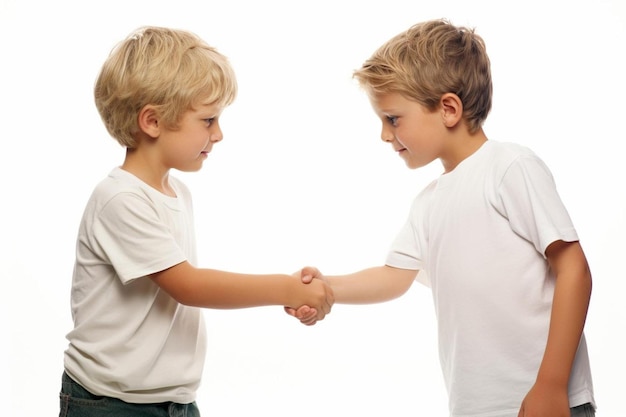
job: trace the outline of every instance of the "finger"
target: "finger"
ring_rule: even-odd
[[[323,305],[323,310],[324,314],[329,314],[332,308],[332,303],[331,303],[327,300],[326,300]]]
[[[317,310],[314,308],[309,308],[308,314],[307,315],[300,318],[300,322],[308,326],[313,325],[317,322]]]
[[[290,315],[299,319],[302,319],[316,314],[316,310],[311,308],[311,307],[305,305],[297,309],[297,310],[291,307],[286,307],[288,306],[283,307],[285,312]]]
[[[311,314],[311,307],[307,306],[308,305],[303,305],[296,310],[295,317],[297,317],[299,319],[305,318]]]
[[[291,316],[296,317],[296,310],[290,307],[284,307],[284,311]]]
[[[310,316],[311,312],[311,307],[305,305],[300,307],[299,307],[296,312],[296,318],[297,316],[300,320],[301,319],[305,317]]]
[[[323,320],[326,314],[324,311],[319,311],[317,315],[316,316],[317,320],[319,321]]]
[[[300,321],[307,321],[313,319],[317,316],[317,310],[313,308],[310,308],[308,312],[300,317]]]

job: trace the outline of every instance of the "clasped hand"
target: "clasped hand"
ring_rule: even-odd
[[[325,280],[322,274],[317,268],[311,267],[304,267],[302,270],[298,271],[293,274],[294,277],[301,280],[305,284],[310,284],[315,279],[322,280],[327,288],[327,295],[325,303],[318,309],[307,305],[303,305],[296,309],[291,307],[283,307],[286,313],[300,320],[301,323],[306,325],[311,326],[317,323],[317,321],[323,320],[326,314],[330,313],[332,305],[334,304],[334,296],[332,290]]]

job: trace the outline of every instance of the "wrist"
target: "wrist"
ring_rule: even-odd
[[[303,303],[302,301],[303,297],[303,285],[298,278],[292,276],[288,276],[285,280],[284,290],[283,305],[296,309],[300,307]]]
[[[567,389],[568,384],[569,380],[569,375],[565,375],[561,372],[552,372],[544,371],[540,370],[535,381],[535,385],[544,386],[549,386],[555,388],[563,388]]]

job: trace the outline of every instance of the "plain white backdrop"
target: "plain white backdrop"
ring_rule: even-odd
[[[0,156],[0,253],[2,348],[2,395],[8,415],[57,416],[65,336],[71,327],[69,300],[75,235],[85,202],[97,182],[123,160],[123,149],[106,134],[93,103],[92,88],[100,66],[114,44],[140,25],[160,25],[192,30],[229,57],[239,78],[240,95],[222,117],[224,136],[199,173],[179,174],[194,192],[200,265],[247,273],[292,272],[309,263],[330,274],[348,272],[381,263],[417,192],[441,171],[438,162],[413,172],[379,139],[379,123],[350,74],[384,41],[416,22],[439,17],[473,27],[485,40],[491,57],[494,83],[494,108],[484,128],[490,139],[519,142],[534,149],[550,166],[577,228],[594,274],[594,291],[586,327],[600,417],[617,416],[622,409],[626,318],[623,295],[626,289],[623,269],[626,198],[623,173],[626,18],[626,5],[620,0],[494,2],[453,0],[435,3],[416,0],[291,2],[287,1],[112,1],[105,2],[0,0],[0,118],[3,138]],[[446,398],[437,358],[435,320],[429,291],[417,283],[404,297],[389,303],[366,306],[335,306],[330,316],[312,328],[304,327],[277,307],[229,311],[205,311],[209,336],[209,351],[198,401],[204,416],[390,416],[447,416]]]

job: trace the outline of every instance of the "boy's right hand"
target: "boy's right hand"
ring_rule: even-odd
[[[316,324],[317,321],[322,320],[329,310],[324,314],[320,316],[318,313],[317,309],[307,305],[303,305],[296,309],[289,307],[284,307],[286,313],[300,320],[301,323],[310,326]],[[322,281],[327,285],[323,276],[317,268],[308,266],[293,274],[294,276],[301,280],[305,284],[310,284],[314,279],[318,279]],[[334,297],[331,304],[334,303]],[[332,295],[332,289],[331,291],[331,297]]]
[[[310,306],[316,310],[316,316],[315,314],[316,321],[323,320],[325,316],[331,311],[332,306],[334,303],[334,295],[332,289],[325,280],[311,278],[308,282],[301,280],[304,285],[308,287],[307,291],[310,295],[312,292],[316,302],[305,302],[300,305],[302,306]]]

